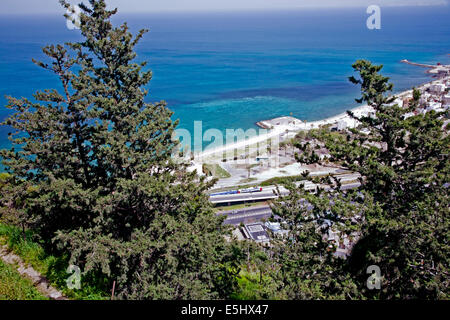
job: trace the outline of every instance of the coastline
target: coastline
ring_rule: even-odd
[[[305,122],[300,119],[294,117],[288,116],[284,116],[272,119],[259,121],[255,123],[262,128],[268,129],[272,126],[275,128],[282,125],[281,121],[289,119],[290,122],[301,123],[304,124],[294,126],[295,130],[307,130],[316,129],[323,125],[339,123],[337,122],[342,121],[350,122],[349,127],[356,126],[353,119],[348,116],[347,112],[345,112],[324,119],[307,122],[305,127]],[[366,117],[369,113],[374,111],[372,107],[365,105],[361,105],[350,109],[347,111],[352,111],[355,115],[360,116],[365,115]],[[432,85],[440,82],[445,81],[450,79],[448,76],[439,79],[435,79],[421,84],[416,87],[416,89],[425,89]],[[392,97],[396,97],[398,99],[403,98],[412,97],[412,88],[392,95]],[[280,124],[275,123],[278,121]],[[289,127],[292,127],[292,123]]]
[[[286,134],[293,133],[297,133],[300,131],[316,129],[324,125],[335,124],[340,124],[346,127],[355,128],[358,122],[345,112],[325,119],[309,122],[289,116],[284,116],[273,119],[259,121],[255,123],[261,128],[265,130],[269,130],[269,132],[262,134],[243,140],[238,141],[230,144],[226,144],[221,147],[210,149],[206,148],[203,152],[199,153],[194,158],[201,161],[206,157],[211,156],[217,153],[225,152],[232,150],[241,149],[276,137],[281,138]],[[368,105],[363,105],[347,110],[353,112],[357,117],[366,116],[375,111]],[[448,76],[440,79],[435,79],[417,86],[416,88],[421,90],[425,89],[433,84],[450,79]],[[393,95],[392,96],[398,99],[412,97],[412,88]]]

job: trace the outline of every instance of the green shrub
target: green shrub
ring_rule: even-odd
[[[31,231],[26,231],[25,236],[19,228],[12,226],[0,223],[0,244],[6,244],[10,250],[22,258],[23,261],[31,265],[37,271],[47,278],[51,284],[62,291],[67,297],[82,300],[103,300],[109,298],[108,289],[108,282],[103,275],[102,278],[92,274],[86,275],[82,277],[80,290],[70,290],[66,284],[66,280],[71,275],[66,272],[69,264],[68,261],[69,259],[67,255],[57,257],[46,253],[43,247],[37,242],[33,240],[34,236]]]

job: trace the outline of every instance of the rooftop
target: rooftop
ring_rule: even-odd
[[[250,223],[252,224],[248,224],[244,225],[244,229],[248,235],[251,239],[257,242],[269,242],[270,240],[269,236],[264,227],[262,223]]]

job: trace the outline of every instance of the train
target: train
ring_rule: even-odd
[[[247,193],[251,193],[262,192],[264,188],[260,187],[251,187],[253,188],[242,189],[227,191],[216,193],[214,193],[210,194],[210,197],[225,195],[240,194]]]

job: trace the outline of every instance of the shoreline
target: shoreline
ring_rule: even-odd
[[[366,104],[351,108],[344,112],[324,119],[316,120],[310,122],[306,122],[306,128],[298,130],[306,130],[315,129],[322,125],[329,124],[335,124],[339,120],[347,120],[352,121],[352,119],[347,115],[347,111],[351,111],[357,115],[366,112],[370,112],[375,110]],[[264,129],[270,129],[269,125],[270,123],[273,127],[282,125],[273,124],[273,122],[278,121],[282,121],[288,119],[291,121],[305,122],[300,119],[290,116],[282,116],[275,118],[256,122],[256,125]],[[419,84],[414,88],[418,89],[423,89],[433,84],[443,81],[449,80],[450,76],[448,76],[438,79],[434,79],[430,81]],[[392,94],[391,97],[401,98],[412,97],[412,89],[408,89],[395,94]],[[312,128],[308,128],[309,126],[313,126]]]
[[[269,130],[269,132],[252,137],[248,139],[241,140],[230,144],[226,144],[220,147],[208,150],[208,147],[203,151],[195,155],[195,160],[202,162],[203,158],[211,156],[217,153],[224,152],[231,150],[241,149],[261,142],[266,141],[275,137],[282,138],[284,134],[293,133],[306,130],[316,129],[323,125],[336,124],[341,123],[342,126],[355,128],[357,125],[356,120],[351,118],[346,112],[327,118],[310,122],[305,121],[289,116],[284,116],[267,120],[262,120],[255,123],[263,130]],[[368,105],[363,105],[347,110],[352,112],[359,117],[369,115],[370,112],[374,112],[373,108]],[[432,80],[428,82],[416,86],[417,89],[424,89],[436,83],[450,79],[450,76]],[[398,99],[403,98],[412,97],[412,88],[393,95],[392,96]]]

